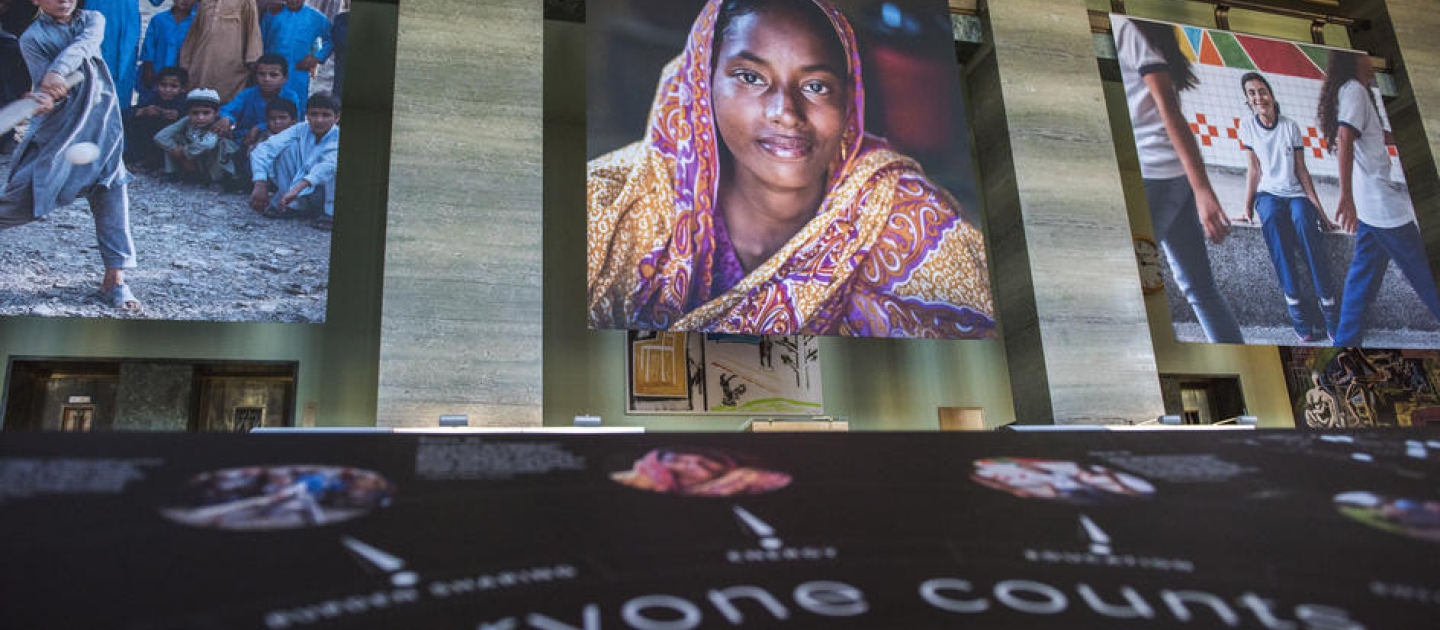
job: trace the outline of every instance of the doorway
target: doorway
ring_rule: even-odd
[[[1215,424],[1245,415],[1246,407],[1239,375],[1230,375],[1162,374],[1160,378],[1166,414],[1181,416],[1183,424],[1192,425]]]
[[[12,358],[3,394],[2,430],[80,432],[117,430],[247,432],[256,428],[294,426],[297,362],[185,361],[173,360]]]

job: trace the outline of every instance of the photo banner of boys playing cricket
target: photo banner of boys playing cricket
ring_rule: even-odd
[[[1185,342],[1392,348],[1440,348],[1440,296],[1428,262],[1414,208],[1369,56],[1361,52],[1112,14],[1111,22],[1155,240],[1160,245],[1164,284],[1177,340]]]
[[[0,0],[0,263],[0,316],[88,317],[184,320],[311,323],[326,321],[345,53],[351,0]]]

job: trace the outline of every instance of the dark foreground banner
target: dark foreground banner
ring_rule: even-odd
[[[1238,431],[1213,434],[1141,433],[910,435],[515,437],[107,435],[5,435],[0,448],[0,628],[139,629],[227,628],[617,629],[766,628],[1207,628],[1332,629],[1440,627],[1440,466],[1440,434],[1420,432],[1311,433]]]

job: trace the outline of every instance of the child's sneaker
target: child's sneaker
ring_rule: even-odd
[[[1302,307],[1299,303],[1292,303],[1287,298],[1287,309],[1294,333],[1301,342],[1309,343],[1319,340],[1314,335],[1315,327],[1311,324]]]
[[[1338,328],[1339,316],[1339,307],[1338,300],[1331,298],[1329,299],[1320,299],[1320,306],[1323,316],[1325,332],[1330,339],[1334,339]]]

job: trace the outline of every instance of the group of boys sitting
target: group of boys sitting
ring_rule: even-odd
[[[264,54],[254,64],[255,85],[245,88],[227,103],[222,103],[216,90],[203,87],[188,89],[188,74],[184,68],[168,67],[159,71],[155,91],[142,96],[126,119],[125,159],[128,165],[139,171],[159,171],[166,180],[218,186],[229,192],[250,192],[250,207],[268,217],[313,218],[316,228],[331,229],[334,212],[334,181],[338,148],[340,102],[326,91],[308,95],[304,121],[299,120],[296,95],[285,89],[289,63],[279,54]]]

